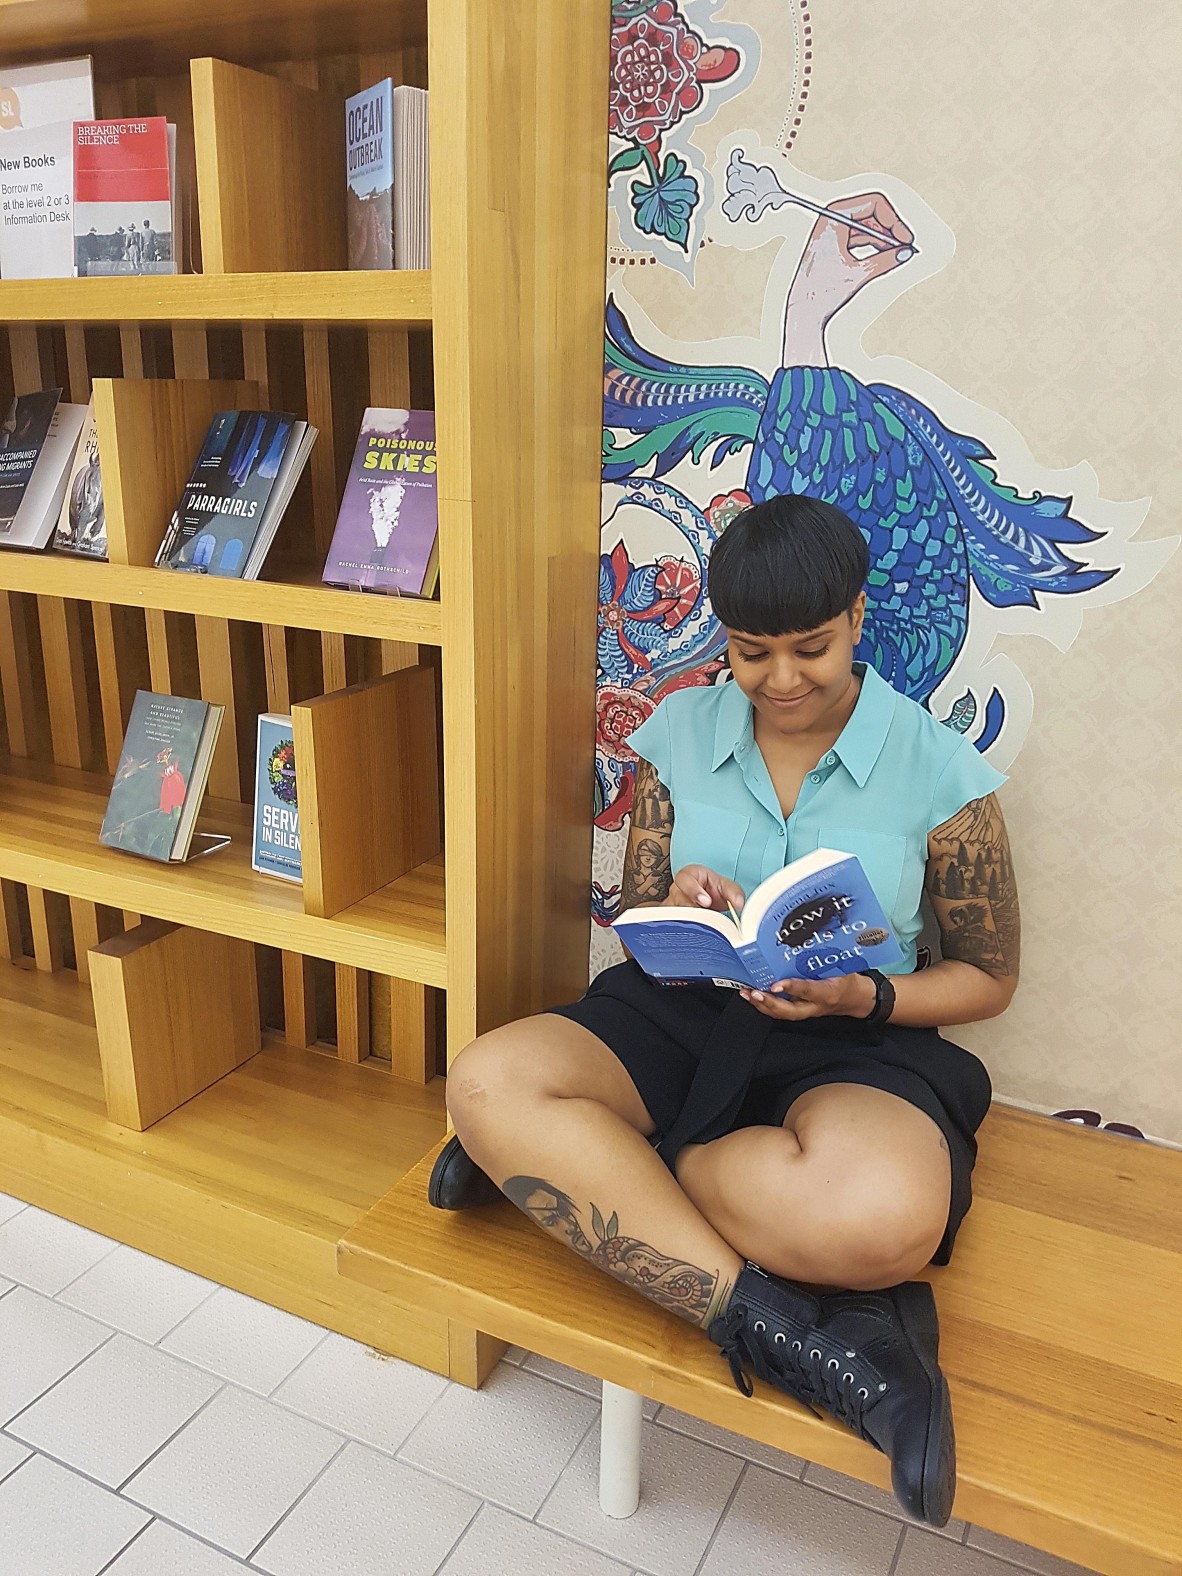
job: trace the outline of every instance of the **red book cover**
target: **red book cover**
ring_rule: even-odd
[[[74,227],[76,272],[79,276],[131,273],[175,273],[172,225],[172,187],[169,130],[164,116],[139,120],[77,121],[74,125]]]

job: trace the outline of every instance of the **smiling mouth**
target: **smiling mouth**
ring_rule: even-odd
[[[763,698],[767,700],[773,705],[783,707],[792,707],[800,704],[814,692],[811,690],[798,697],[788,697],[782,698],[773,696],[764,692]]]

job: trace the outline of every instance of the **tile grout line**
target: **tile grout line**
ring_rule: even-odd
[[[341,1456],[352,1441],[346,1436],[341,1438],[340,1444],[331,1457],[306,1485],[287,1508],[270,1527],[263,1536],[250,1550],[246,1557],[247,1564],[251,1563],[268,1540],[274,1535]]]
[[[95,1268],[101,1263],[110,1258],[121,1244],[111,1239],[105,1239],[112,1244],[107,1251],[54,1292],[46,1294],[55,1300],[91,1270]],[[59,1219],[65,1219],[68,1217],[52,1217]],[[97,1236],[101,1236],[101,1233],[93,1233]]]
[[[110,1331],[102,1341],[56,1378],[32,1399],[0,1423],[0,1428],[6,1431],[10,1430],[13,1423],[65,1379],[79,1368],[114,1338],[114,1332]],[[17,1434],[11,1434],[19,1443],[25,1443]],[[29,1446],[32,1450],[37,1447]]]
[[[904,1523],[900,1528],[895,1548],[888,1571],[886,1576],[896,1576],[896,1574],[906,1540],[908,1529]]]
[[[222,1383],[196,1410],[122,1480],[115,1491],[130,1503],[139,1503],[124,1492],[133,1479],[142,1471],[210,1406],[227,1387]],[[153,1514],[157,1513],[149,1507],[145,1506]]]
[[[717,1539],[723,1524],[746,1477],[751,1462],[744,1460],[744,1464],[711,1533],[703,1552],[695,1566],[692,1576],[699,1576]]]
[[[279,1380],[266,1395],[266,1399],[273,1400],[278,1390],[298,1373],[301,1368],[320,1350],[334,1332],[328,1330],[320,1326],[312,1326],[322,1330],[321,1337],[284,1377]]]
[[[136,1542],[145,1534],[154,1523],[153,1519],[149,1519],[97,1572],[95,1576],[103,1576],[132,1546]]]
[[[488,1502],[482,1499],[477,1507],[460,1532],[449,1547],[443,1557],[433,1568],[431,1576],[439,1576],[484,1512]]]
[[[556,1490],[560,1481],[578,1454],[593,1429],[601,1423],[602,1408],[601,1405],[575,1444],[534,1513],[528,1520],[542,1526],[537,1520]],[[641,1459],[643,1460],[643,1419],[642,1421]]]

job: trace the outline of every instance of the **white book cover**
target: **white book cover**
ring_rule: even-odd
[[[9,133],[0,140],[0,274],[10,279],[71,277],[74,271],[73,206],[73,122],[63,121]]]
[[[0,546],[9,547],[42,548],[47,545],[57,526],[79,438],[89,410],[89,406],[58,402],[38,458],[16,513],[0,537]]]
[[[89,57],[20,67],[0,67],[0,133],[36,127],[60,121],[87,120],[94,118],[94,101],[92,63]]]

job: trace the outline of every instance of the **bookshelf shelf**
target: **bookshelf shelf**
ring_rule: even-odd
[[[386,272],[336,270],[281,273],[183,274],[172,276],[0,281],[0,322],[15,324],[187,324],[269,326],[286,324],[325,327],[349,325],[414,330],[429,328],[432,321],[432,280],[430,271],[405,270]]]
[[[245,581],[164,571],[156,568],[92,562],[63,554],[0,553],[0,591],[18,592],[319,631],[434,646],[442,645],[442,610],[439,601],[362,594],[323,586],[316,571],[308,570],[284,581]]]
[[[0,761],[0,878],[37,885],[66,896],[192,926],[436,987],[446,984],[442,856],[437,858],[328,920],[305,914],[300,887],[255,873],[250,867],[250,807],[207,798],[198,831],[227,832],[234,841],[219,852],[181,864],[165,865],[106,848],[97,840],[110,788],[107,778],[66,768],[10,759]]]
[[[476,1331],[335,1278],[334,1243],[441,1138],[447,1125],[439,1073],[474,1036],[578,996],[587,984],[590,907],[611,0],[0,0],[0,62],[48,63],[91,53],[99,118],[165,117],[176,126],[180,191],[199,275],[0,281],[0,401],[54,387],[74,405],[94,399],[113,563],[0,549],[0,1189],[470,1385],[482,1382],[503,1348]],[[266,1049],[139,1132],[122,1129],[104,1107],[90,991],[92,953],[101,1008],[103,966],[143,917],[190,929],[178,990],[154,982],[160,1013],[194,1014],[190,972],[213,968],[215,934],[248,945],[259,991],[240,1012]],[[245,582],[159,571],[150,564],[209,409],[292,410],[319,432],[273,548],[268,580]],[[438,601],[356,594],[319,584],[365,408],[434,409],[439,463]],[[226,708],[199,828],[230,832],[230,848],[175,866],[104,849],[97,838],[137,689],[206,701]],[[430,91],[431,270],[349,272],[343,102],[385,79]],[[313,724],[299,791],[302,838],[324,867],[306,891],[250,869],[258,716],[266,711]],[[356,902],[358,892],[426,854],[393,811],[399,791],[446,851]],[[142,1028],[129,1053],[145,1089],[163,1068]],[[411,697],[377,727],[363,701],[370,688]]]
[[[320,1052],[270,1046],[144,1132],[125,1130],[108,1121],[89,991],[72,976],[14,969],[0,1000],[0,1145],[6,1186],[86,1226],[361,1340],[396,1347],[408,1360],[441,1371],[447,1367],[447,1320],[406,1320],[397,1301],[338,1277],[334,1253],[338,1238],[436,1142],[444,1123],[442,1078],[423,1086],[389,1077],[371,1066],[350,1066]]]

